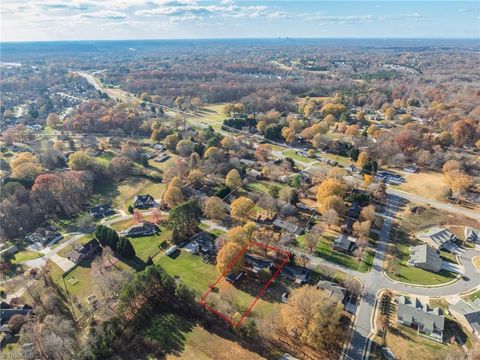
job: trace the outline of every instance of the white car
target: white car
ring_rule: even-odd
[[[283,293],[281,296],[281,301],[282,303],[286,303],[288,301],[289,293]]]

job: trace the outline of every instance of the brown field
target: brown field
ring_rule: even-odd
[[[211,333],[199,326],[195,326],[191,332],[185,334],[186,341],[182,353],[173,355],[169,355],[165,358],[168,360],[181,359],[192,360],[225,359],[237,360],[244,359],[246,360],[265,359],[259,355],[240,346],[238,343]]]
[[[405,191],[416,194],[423,197],[436,200],[442,200],[442,196],[447,192],[448,188],[444,181],[444,175],[440,173],[436,172],[427,171],[423,172],[418,173],[410,174],[406,176],[406,182],[398,186],[399,189]]]

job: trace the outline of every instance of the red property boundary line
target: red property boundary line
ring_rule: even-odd
[[[239,327],[251,311],[257,302],[264,294],[270,285],[280,273],[283,268],[290,259],[291,253],[278,248],[266,245],[253,240],[250,240],[230,263],[222,274],[217,279],[214,284],[209,286],[209,288],[202,296],[199,303],[207,309],[220,317],[234,327]],[[252,244],[264,248],[279,252],[285,255],[285,258],[282,263],[278,266],[276,271],[263,287],[243,316],[238,322],[234,322],[231,318],[209,306],[205,301],[207,297],[221,280],[223,280],[226,275],[242,255],[246,253],[246,252]]]

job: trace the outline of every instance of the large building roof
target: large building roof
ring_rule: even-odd
[[[443,331],[445,320],[442,310],[438,307],[431,309],[427,304],[423,304],[417,297],[412,300],[406,297],[402,296],[399,299],[397,314],[405,321],[414,322],[423,325],[424,329],[431,332],[435,330]]]

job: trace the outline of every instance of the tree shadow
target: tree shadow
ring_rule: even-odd
[[[185,347],[186,338],[185,334],[190,332],[194,329],[195,324],[180,317],[173,314],[165,314],[153,317],[144,332],[145,340],[158,345],[164,355],[168,354],[177,355],[177,356],[181,354]]]

